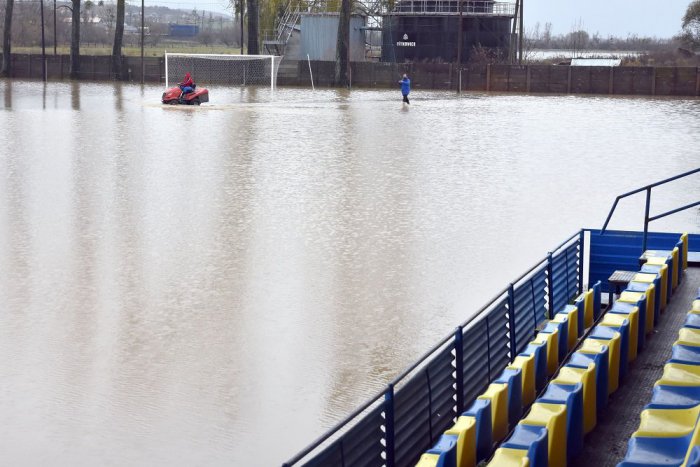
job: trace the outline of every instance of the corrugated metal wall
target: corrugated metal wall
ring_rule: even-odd
[[[335,61],[338,24],[338,15],[332,14],[324,14],[322,15],[303,15],[301,19],[301,58],[306,59],[308,53],[310,60]],[[364,19],[359,16],[352,16],[350,23],[350,61],[365,61],[365,44]]]

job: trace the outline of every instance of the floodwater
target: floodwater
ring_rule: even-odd
[[[3,465],[95,466],[279,465],[368,398],[554,246],[581,227],[600,228],[616,194],[700,166],[700,100],[669,99],[463,94],[414,90],[410,107],[402,105],[399,91],[277,89],[211,89],[211,102],[199,108],[160,106],[160,86],[0,81],[0,451]],[[697,177],[660,190],[652,201],[652,214],[698,200]],[[643,196],[620,204],[612,228],[642,228]],[[700,211],[693,209],[659,222],[654,229],[700,232]]]

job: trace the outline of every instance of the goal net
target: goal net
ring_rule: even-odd
[[[278,68],[282,57],[271,55],[240,55],[218,54],[199,54],[165,53],[165,79],[166,87],[182,80],[186,72],[190,72],[195,82],[204,85],[216,84],[246,86],[269,86],[274,89],[276,85]]]

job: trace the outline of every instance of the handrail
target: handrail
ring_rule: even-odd
[[[329,429],[292,458],[281,465],[287,467],[294,465],[310,454],[333,436],[337,434],[354,419],[374,404],[379,403],[384,397],[385,403],[387,392],[393,393],[394,387],[423,364],[434,354],[455,338],[455,334],[465,329],[472,323],[480,319],[507,294],[512,293],[514,285],[526,278],[534,271],[551,262],[553,253],[549,252],[546,257],[538,262],[497,294],[451,333],[442,339],[416,361],[410,365],[397,376],[382,390]],[[561,250],[565,251],[571,241],[577,238],[581,241],[583,231],[581,229],[552,250],[555,252]],[[581,269],[582,265],[583,258],[581,258]]]
[[[656,220],[692,207],[700,205],[700,201],[689,204],[655,216],[649,216],[651,197],[651,192],[652,188],[683,178],[696,173],[700,172],[700,167],[645,186],[617,196],[611,208],[604,224],[601,230],[601,235],[604,235],[612,216],[620,200],[629,196],[646,191],[646,199],[644,225],[644,230],[642,252],[647,250],[647,242],[648,226],[649,222]]]

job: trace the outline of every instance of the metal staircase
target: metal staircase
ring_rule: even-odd
[[[299,0],[289,0],[287,4],[283,15],[278,20],[272,38],[263,41],[263,45],[268,54],[277,55],[284,55],[284,49],[294,29],[298,28],[301,15]]]

